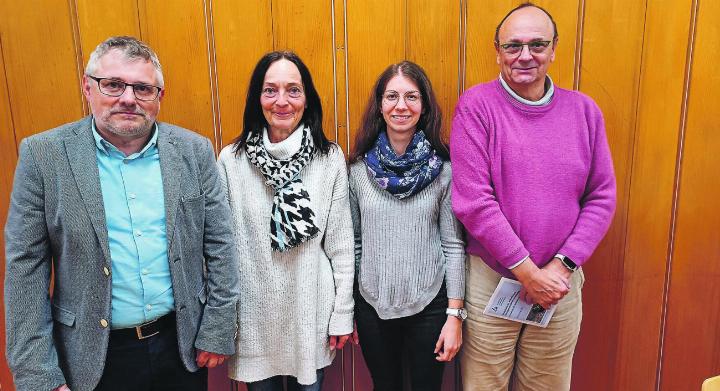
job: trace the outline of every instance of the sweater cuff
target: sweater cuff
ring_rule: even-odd
[[[511,270],[515,268],[521,264],[526,260],[529,259],[529,255],[527,255],[512,265],[507,268],[510,270]]]
[[[353,320],[354,314],[352,311],[348,313],[340,313],[334,312],[331,314],[328,331],[329,335],[334,336],[347,335],[353,333]]]

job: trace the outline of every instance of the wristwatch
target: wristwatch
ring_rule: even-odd
[[[559,257],[559,258],[561,262],[566,268],[572,272],[576,271],[578,268],[577,264],[574,263],[569,257],[565,256],[563,257]]]
[[[453,316],[463,321],[467,318],[467,310],[464,308],[447,308],[446,313],[448,315]]]

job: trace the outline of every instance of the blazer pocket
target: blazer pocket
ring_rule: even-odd
[[[74,313],[55,304],[52,304],[52,315],[54,320],[60,323],[69,327],[73,326],[75,322],[75,318],[76,318]]]

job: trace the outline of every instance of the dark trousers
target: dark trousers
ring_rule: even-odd
[[[285,389],[282,383],[287,382],[287,391],[321,391],[324,377],[324,369],[318,369],[316,374],[317,378],[316,382],[310,385],[302,385],[298,383],[296,378],[292,376],[274,376],[260,381],[254,382],[246,383],[248,391],[284,391]]]
[[[355,315],[362,353],[371,374],[375,391],[399,391],[404,389],[403,380],[403,362],[407,368],[411,384],[409,388],[414,391],[440,391],[444,367],[444,363],[437,361],[434,348],[446,319],[447,295],[444,284],[438,295],[420,313],[407,317],[385,320],[379,318],[374,308],[365,301],[357,290],[355,296]]]
[[[179,355],[176,329],[174,325],[163,330],[159,334],[142,340],[124,335],[120,336],[111,333],[104,371],[96,391],[155,391],[159,390],[188,391],[207,391],[207,369],[203,368],[193,373],[186,370]]]

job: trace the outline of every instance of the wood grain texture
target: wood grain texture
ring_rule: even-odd
[[[8,206],[10,201],[10,196],[17,157],[17,153],[16,142],[13,127],[12,115],[5,74],[4,59],[2,53],[2,41],[0,41],[0,154],[3,158],[0,161],[0,222],[4,223],[7,219]],[[6,360],[2,359],[0,362],[0,384],[8,385],[12,384],[12,375],[8,367]],[[0,267],[0,281],[4,281],[5,277],[5,262],[4,235],[0,235],[0,260],[2,260],[2,267]],[[0,320],[0,351],[6,352],[5,326],[5,317],[1,315]],[[0,290],[0,310],[4,315],[4,290]]]
[[[163,67],[166,93],[162,103],[159,120],[169,122],[195,131],[211,139],[216,140],[211,86],[211,74],[205,12],[203,3],[195,0],[177,0],[170,2],[151,0],[138,0],[138,10],[142,39],[156,51]]]
[[[622,297],[620,303],[620,326],[615,364],[616,375],[614,390],[649,390],[655,388],[655,374],[659,360],[664,287],[667,267],[677,155],[685,82],[684,76],[687,62],[688,37],[691,19],[692,0],[648,2],[644,35],[637,124],[629,196]]]
[[[75,0],[80,34],[80,47],[83,69],[95,47],[109,37],[121,35],[129,35],[137,38],[141,36],[137,4],[137,0]]]
[[[381,72],[389,65],[401,61],[406,58],[406,35],[407,17],[405,0],[369,0],[367,1],[347,1],[347,40],[346,44],[348,60],[348,68],[350,76],[348,89],[350,122],[350,144],[352,148],[359,125],[374,84]]]
[[[337,119],[337,142],[346,153],[349,153],[349,142],[350,136],[348,114],[347,75],[347,54],[345,37],[346,27],[345,11],[346,13],[345,1],[333,1],[334,23],[335,82],[335,115]]]
[[[17,142],[30,135],[78,119],[83,115],[79,73],[69,7],[66,2],[52,2],[29,1],[25,2],[3,2],[3,15],[0,19],[0,30],[8,91],[15,133]]]
[[[337,137],[334,91],[335,87],[334,62],[334,50],[332,22],[333,14],[331,3],[327,1],[301,2],[290,0],[273,0],[272,5],[273,15],[272,19],[273,27],[274,49],[279,50],[290,49],[299,55],[310,70],[316,88],[320,96],[323,110],[323,129],[328,139],[335,141]]]
[[[459,69],[460,53],[459,49],[460,37],[460,1],[408,0],[407,5],[408,24],[407,51],[407,59],[420,65],[428,75],[441,108],[443,116],[443,134],[447,140],[449,136],[453,110],[459,96]]]
[[[720,98],[720,79],[714,65],[720,61],[719,2],[697,0],[535,0],[555,17],[561,39],[549,72],[559,87],[570,88],[575,84],[598,103],[604,113],[618,180],[618,209],[611,231],[586,267],[585,316],[574,363],[573,390],[651,390],[658,381],[662,390],[697,390],[702,379],[720,373],[720,312],[715,304],[720,298],[720,239],[719,183],[713,176],[719,163],[720,138],[714,102]],[[0,156],[0,221],[5,221],[16,157],[16,145],[23,137],[80,118],[84,112],[79,79],[91,50],[109,35],[130,34],[146,41],[159,53],[168,90],[160,119],[193,129],[225,145],[241,132],[247,84],[258,58],[274,49],[294,49],[309,66],[323,102],[325,133],[347,150],[351,146],[374,81],[388,65],[407,58],[420,64],[428,72],[442,107],[447,132],[458,92],[475,84],[497,78],[498,68],[492,41],[496,25],[505,14],[523,0],[309,0],[304,2],[285,0],[228,1],[224,0],[116,0],[30,0],[22,2],[0,1]],[[359,347],[347,348],[329,371],[327,389],[368,390],[371,384]],[[699,4],[684,140],[680,132],[684,107],[685,75],[693,4]],[[229,383],[224,374],[214,370],[210,390],[244,389],[244,385]],[[661,334],[664,283],[669,264],[669,283],[665,337]],[[4,359],[0,371],[3,390],[13,389]],[[675,228],[671,231],[675,191],[679,192]],[[682,162],[680,181],[675,183],[675,171]],[[655,376],[662,352],[661,376]],[[584,20],[577,20],[580,8],[584,7]],[[673,244],[672,261],[668,261],[668,250]],[[577,36],[580,23],[584,28],[582,36]],[[676,154],[682,147],[682,161]]]
[[[227,145],[242,132],[243,116],[248,86],[252,72],[258,60],[266,53],[273,50],[271,1],[239,2],[221,0],[212,2],[218,84],[220,116],[220,132],[222,145]]]
[[[604,115],[608,139],[614,162],[617,185],[617,205],[614,221],[607,235],[585,267],[587,279],[583,293],[584,318],[574,362],[577,369],[573,377],[573,388],[580,390],[607,390],[613,388],[616,373],[615,362],[617,354],[620,330],[626,326],[620,322],[621,307],[616,304],[622,299],[624,280],[624,250],[627,221],[632,160],[637,119],[637,108],[645,14],[645,0],[624,1],[586,0],[583,43],[582,67],[580,75],[580,90],[593,98],[601,109]]]
[[[509,11],[520,2],[513,0],[501,0],[489,1],[467,0],[466,5],[467,14],[466,33],[466,42],[465,67],[464,71],[465,77],[464,89],[468,89],[474,85],[492,80],[498,77],[499,69],[496,60],[496,52],[494,48],[494,37],[496,26]]]
[[[698,10],[694,52],[690,84],[686,127],[682,157],[680,188],[677,221],[675,229],[675,245],[673,253],[661,381],[661,390],[671,391],[698,390],[703,380],[720,373],[720,312],[718,306],[720,294],[720,205],[717,195],[720,188],[717,172],[720,161],[720,125],[716,119],[717,109],[715,104],[720,98],[720,77],[718,77],[717,64],[720,60],[720,26],[716,23],[720,15],[720,2],[700,1]]]

